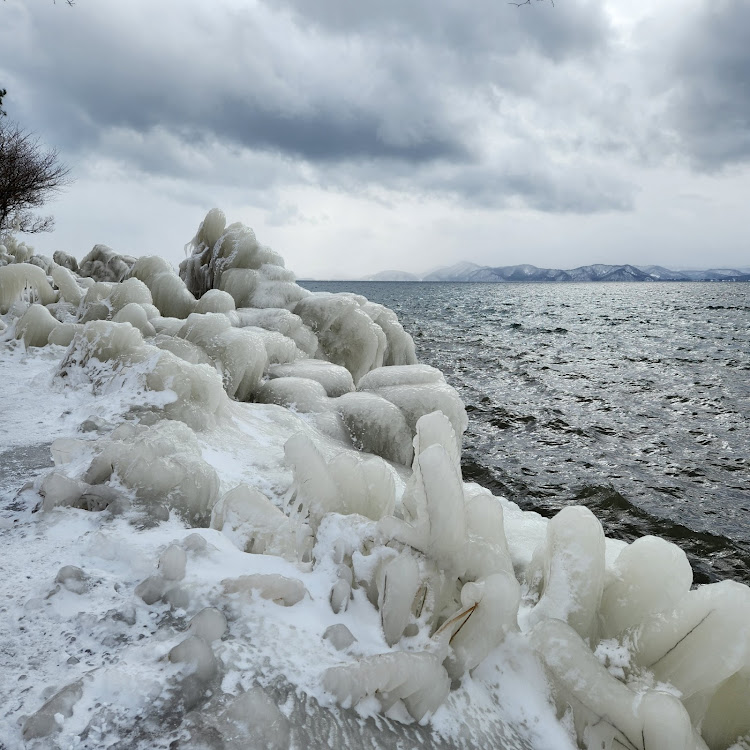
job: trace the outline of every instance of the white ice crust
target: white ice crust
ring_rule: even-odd
[[[690,565],[680,548],[651,536],[626,545],[605,539],[599,520],[585,507],[567,507],[548,522],[461,478],[461,445],[468,418],[459,396],[437,369],[417,363],[412,340],[392,311],[354,294],[312,294],[297,285],[280,256],[214,208],[200,226],[178,275],[161,257],[129,258],[99,244],[79,264],[65,253],[46,260],[15,241],[0,249],[0,372],[6,391],[7,426],[4,446],[7,463],[51,441],[52,469],[6,471],[0,516],[5,571],[0,612],[0,744],[7,748],[296,747],[456,747],[724,750],[750,747],[750,588],[730,581],[693,588]]]

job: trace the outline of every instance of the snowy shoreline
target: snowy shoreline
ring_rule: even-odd
[[[3,566],[0,740],[7,747],[303,747],[483,747],[526,748],[621,747],[728,748],[750,729],[750,589],[731,581],[691,590],[690,566],[678,547],[650,537],[629,545],[606,539],[588,510],[569,507],[549,522],[460,478],[460,437],[467,423],[463,404],[438,371],[415,362],[413,343],[390,311],[354,295],[310,294],[297,285],[279,256],[213,210],[200,227],[179,277],[159,258],[130,259],[98,245],[79,266],[68,256],[44,260],[21,245],[3,249],[0,288],[5,475],[0,489]],[[40,457],[50,442],[55,467],[38,471]],[[35,481],[23,488],[24,459]]]

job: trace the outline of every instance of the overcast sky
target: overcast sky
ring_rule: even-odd
[[[45,255],[62,248],[80,258],[99,242],[131,255],[158,254],[177,264],[205,212],[214,206],[255,229],[258,239],[278,251],[301,278],[357,277],[391,268],[418,272],[464,260],[495,266],[522,263],[565,268],[591,263],[659,264],[674,268],[750,266],[750,2],[743,0],[558,0],[517,7],[500,0],[81,0],[72,7],[50,0],[0,1],[0,87],[9,90],[3,109],[60,151],[77,181],[48,208],[57,218],[57,231],[30,240]]]

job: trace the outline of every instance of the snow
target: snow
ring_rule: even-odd
[[[299,291],[279,255],[259,244],[251,231],[212,211],[200,227],[180,277],[159,258],[133,260],[98,245],[81,265],[90,278],[79,278],[71,259],[23,268],[29,252],[7,254],[0,335],[0,381],[3,385],[0,467],[0,706],[0,744],[7,750],[27,748],[501,748],[507,750],[635,747],[724,750],[750,732],[750,588],[729,581],[692,590],[689,566],[679,548],[651,537],[629,545],[604,539],[598,521],[584,508],[568,508],[550,522],[460,478],[460,437],[466,423],[463,406],[438,371],[417,364],[408,338],[391,312],[354,295],[312,295]]]

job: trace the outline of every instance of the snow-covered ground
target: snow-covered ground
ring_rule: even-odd
[[[0,249],[0,384],[0,458],[0,746],[7,748],[486,748],[724,748],[750,743],[750,590],[731,581],[691,591],[691,572],[682,551],[653,537],[628,545],[604,539],[599,522],[584,508],[568,508],[549,522],[460,479],[460,436],[467,422],[462,403],[437,370],[417,364],[411,341],[391,312],[354,295],[312,295],[296,285],[277,254],[257,244],[252,233],[212,212],[201,226],[179,277],[158,258],[133,261],[98,245],[80,266],[67,257],[39,258],[20,245]]]

